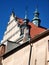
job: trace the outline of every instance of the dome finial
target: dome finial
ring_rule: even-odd
[[[14,9],[13,7],[12,11],[12,15],[15,16]]]
[[[25,14],[24,23],[28,23],[29,22],[28,15],[28,7],[26,5]]]
[[[28,19],[28,7],[26,5],[25,14],[25,19]]]

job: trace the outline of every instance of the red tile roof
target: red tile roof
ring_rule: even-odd
[[[45,28],[41,28],[34,25],[33,23],[29,22],[30,27],[31,26],[30,30],[30,34],[31,38],[32,38],[46,30]]]
[[[20,22],[18,23],[23,24],[23,19],[16,17],[16,19]]]
[[[30,25],[31,29],[30,27],[30,37],[32,38],[39,34],[40,34],[47,29],[40,27],[38,27],[31,22],[29,22],[28,25]],[[18,18],[19,23],[21,24],[25,23],[23,21],[23,19]]]

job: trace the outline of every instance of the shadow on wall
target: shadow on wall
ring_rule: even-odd
[[[1,56],[3,56],[5,52],[5,47],[7,47],[3,44],[1,44],[0,47],[0,65],[3,65],[2,62],[3,57]]]
[[[0,57],[0,65],[4,65],[2,63],[2,57]]]

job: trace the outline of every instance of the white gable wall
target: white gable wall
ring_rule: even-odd
[[[3,38],[4,39],[0,42],[5,44],[7,41],[7,40],[14,41],[20,37],[20,28],[18,26],[18,21],[16,21],[14,17],[13,18],[13,14],[10,18],[11,19],[8,23],[7,29],[4,34]]]

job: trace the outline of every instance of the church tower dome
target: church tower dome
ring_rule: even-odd
[[[40,26],[40,23],[41,21],[39,17],[39,13],[37,9],[36,9],[34,13],[34,17],[32,21],[34,25],[39,26]]]
[[[29,20],[28,17],[28,13],[27,8],[25,12],[25,17],[23,21],[24,21],[24,24],[28,24]]]

